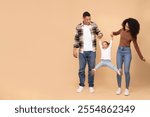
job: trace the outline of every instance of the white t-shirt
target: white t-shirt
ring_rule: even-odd
[[[106,60],[111,60],[111,50],[112,44],[112,40],[111,40],[109,45],[108,48],[104,49],[102,47],[102,43],[100,39],[99,43],[101,51],[101,59]]]
[[[91,25],[83,25],[83,51],[93,51],[92,43],[92,39],[91,30],[90,32]]]

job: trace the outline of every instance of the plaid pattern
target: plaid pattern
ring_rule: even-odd
[[[79,50],[82,54],[83,50],[83,44],[84,46],[83,37],[83,29],[82,28],[84,24],[83,23],[79,23],[81,24],[78,24],[76,28],[76,32],[74,40],[75,42],[73,46],[75,48],[79,48]],[[92,37],[92,44],[93,50],[95,53],[96,49],[96,34],[97,36],[100,32],[102,34],[99,29],[96,23],[92,22],[91,22],[90,26],[91,24],[91,29],[90,29]]]

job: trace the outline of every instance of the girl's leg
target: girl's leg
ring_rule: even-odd
[[[94,69],[96,70],[101,67],[103,66],[103,62],[101,62],[97,64]]]
[[[111,63],[111,61],[108,61],[106,65],[106,66],[115,71],[117,71],[115,72],[119,75],[121,75],[120,71],[118,70],[116,66]]]
[[[95,72],[98,68],[99,68],[105,65],[104,64],[102,61],[100,62],[96,65],[94,69],[93,68],[91,72],[93,76]]]

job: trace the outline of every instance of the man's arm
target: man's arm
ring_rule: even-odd
[[[78,30],[76,26],[76,33],[74,38],[73,51],[73,55],[76,59],[78,56],[77,53],[78,55],[77,51],[79,47],[79,39]]]
[[[78,58],[78,51],[77,53],[78,48],[73,48],[73,56],[76,58]]]
[[[98,38],[100,39],[104,36],[103,35],[100,31],[98,34]]]
[[[97,25],[96,23],[95,25],[96,29],[96,33],[99,39],[100,39],[104,36],[103,35]]]

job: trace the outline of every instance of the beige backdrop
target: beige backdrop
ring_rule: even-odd
[[[0,99],[150,99],[150,56],[149,52],[150,48],[150,31],[149,33],[150,25],[150,1],[148,0],[96,0],[24,0],[0,0]],[[87,78],[86,81],[86,88],[82,93],[78,94],[75,92],[78,85],[78,59],[73,58],[72,52],[75,30],[76,25],[82,21],[82,13],[87,10],[92,14],[92,20],[97,23],[104,35],[103,40],[110,40],[110,33],[121,28],[121,23],[125,18],[132,17],[137,18],[141,25],[141,30],[138,39],[139,46],[143,54],[147,61],[145,63],[140,60],[132,44],[132,52],[133,56],[131,68],[131,84],[130,88],[131,92],[131,96],[125,97],[124,95],[116,96],[115,91],[117,87],[116,74],[111,70],[107,68],[102,68],[97,71],[95,78],[95,93],[90,95],[87,85]],[[119,36],[114,39],[112,51],[112,61],[115,65],[116,54],[119,38]],[[96,63],[98,63],[100,59],[100,52],[98,47]],[[125,85],[123,76],[122,88],[124,89]]]

